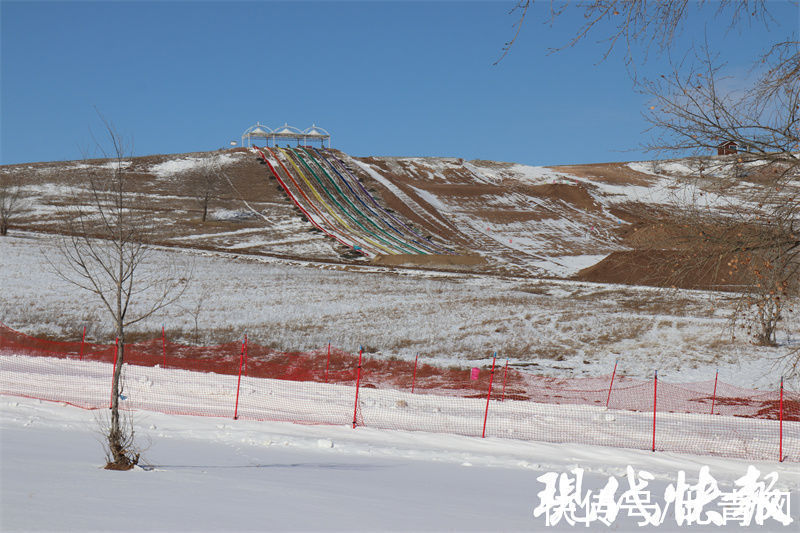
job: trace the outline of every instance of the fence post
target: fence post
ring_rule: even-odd
[[[783,377],[781,377],[780,392],[779,415],[779,462],[783,462],[784,457],[782,453],[783,421],[783,392],[784,388],[783,383]]]
[[[718,377],[718,369],[715,374],[714,391],[713,389],[712,400],[711,412],[712,416],[714,414],[714,410],[716,394]]]
[[[492,367],[490,373],[490,378],[488,391],[487,396],[487,400],[483,425],[482,438],[485,438],[485,434],[488,415],[488,411],[491,394],[493,378],[496,356],[496,351],[493,358]]]
[[[508,365],[508,359],[507,359],[505,364],[503,380],[502,394],[501,398],[501,402],[505,401],[504,400],[506,384],[506,380]]]
[[[411,391],[413,395],[415,388],[415,381],[416,377],[418,360],[419,354],[417,354],[415,358],[415,362],[412,380],[412,387]]]
[[[247,366],[248,362],[248,357],[247,353],[248,341],[247,333],[245,333],[245,336],[243,346],[244,369],[244,373],[246,377],[248,374]]]
[[[86,325],[84,325],[83,328],[80,354],[79,359],[81,361],[84,353],[84,349],[86,330]]]
[[[112,381],[112,385],[110,394],[110,398],[109,409],[111,409],[113,405],[113,394],[114,396],[113,385],[114,375],[116,374],[116,370],[118,354],[118,349],[119,339],[117,336],[115,339],[114,357],[113,362]]]
[[[162,326],[162,343],[163,363],[162,367],[166,367],[166,358],[165,337],[165,327],[163,323]]]
[[[237,386],[235,405],[234,420],[238,420],[238,407],[242,370],[244,359],[244,344],[240,353],[240,361],[238,377]]]
[[[359,358],[358,362],[356,384],[355,399],[355,403],[353,421],[353,428],[355,429],[357,422],[358,400],[360,381],[361,372],[362,364],[362,359],[363,347],[359,346]]]
[[[329,367],[330,360],[331,346],[330,341],[328,344],[327,355],[327,359],[325,373],[325,383],[328,383]]]
[[[654,397],[653,416],[652,439],[652,451],[655,452],[655,446],[656,424],[656,415],[657,393],[657,381],[658,383],[657,374],[657,369],[654,374]]]
[[[616,359],[615,363],[614,368],[612,372],[612,375],[609,388],[606,405],[606,408],[608,408],[614,380],[618,362]]]

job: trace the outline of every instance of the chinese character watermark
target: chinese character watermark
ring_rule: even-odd
[[[734,490],[722,492],[707,466],[701,467],[696,484],[689,484],[683,471],[679,471],[677,481],[666,486],[660,502],[653,501],[648,487],[654,476],[645,470],[636,471],[628,465],[623,484],[611,475],[604,487],[596,491],[584,489],[582,468],[575,468],[567,473],[548,472],[536,478],[546,486],[538,494],[539,504],[534,510],[534,517],[544,516],[546,526],[553,526],[563,521],[568,524],[589,526],[595,522],[609,526],[621,515],[636,519],[639,526],[658,526],[663,524],[671,509],[678,526],[700,525],[719,526],[733,524],[748,526],[752,524],[761,525],[771,518],[786,526],[793,522],[790,513],[790,493],[774,488],[779,477],[775,471],[764,476],[754,466],[749,466],[746,474],[734,482]]]

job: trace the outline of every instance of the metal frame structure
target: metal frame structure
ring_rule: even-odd
[[[321,146],[330,148],[330,142],[331,136],[328,131],[314,124],[305,130],[301,130],[286,123],[275,130],[258,122],[249,128],[242,134],[242,146],[251,147],[253,140],[264,139],[265,145],[269,146],[271,141],[273,146],[277,146],[278,142],[282,141],[295,142],[299,145],[309,145],[310,143],[319,142]]]
[[[261,124],[258,121],[256,124],[248,128],[242,135],[242,142],[241,146],[245,146],[245,139],[247,139],[246,147],[250,147],[252,139],[264,138],[266,144],[266,141],[273,132],[273,130],[267,126]]]

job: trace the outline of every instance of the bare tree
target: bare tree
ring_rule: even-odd
[[[89,193],[88,200],[76,198],[69,212],[63,237],[60,243],[61,260],[50,259],[50,264],[60,277],[97,297],[111,320],[118,343],[115,372],[112,381],[111,415],[107,439],[110,458],[105,468],[120,469],[132,468],[138,462],[138,455],[131,448],[133,427],[120,420],[119,401],[122,388],[126,328],[147,318],[177,300],[185,289],[189,275],[181,265],[159,263],[157,268],[148,268],[151,249],[145,244],[154,224],[146,210],[141,209],[142,198],[133,191],[133,179],[127,169],[128,146],[111,124],[101,116],[108,151],[98,142],[98,147],[109,162],[101,165],[90,164],[86,176]]]
[[[193,344],[198,345],[200,341],[199,330],[199,320],[204,308],[204,306],[211,294],[210,288],[204,286],[201,291],[197,295],[190,306],[181,305],[181,309],[191,315],[194,323],[193,340]]]
[[[715,21],[732,29],[755,23],[768,26],[774,21],[770,13],[771,4],[763,0],[673,0],[654,2],[639,0],[594,0],[578,3],[550,2],[550,24],[570,9],[581,13],[584,21],[570,40],[553,51],[571,47],[593,35],[607,45],[601,59],[606,60],[612,50],[622,47],[637,88],[652,99],[646,118],[651,126],[647,149],[680,157],[699,156],[697,170],[684,181],[687,188],[703,188],[731,201],[725,206],[710,206],[696,195],[672,221],[687,229],[676,235],[675,247],[684,251],[671,279],[693,272],[711,273],[740,295],[732,321],[744,326],[758,344],[775,344],[775,330],[798,295],[798,271],[800,259],[800,189],[795,182],[800,176],[800,45],[793,34],[774,41],[754,59],[750,83],[733,91],[725,76],[725,65],[707,42],[695,46],[678,62],[668,59],[669,65],[657,79],[646,79],[636,73],[636,61],[645,61],[650,50],[671,58],[675,41],[688,19],[710,14],[702,9],[710,3]],[[508,54],[521,30],[534,0],[520,0],[512,11],[518,16],[516,33],[503,49],[503,57]],[[732,148],[727,155],[710,157],[723,143]]]
[[[732,144],[737,157],[719,161],[718,164],[751,165],[764,164],[777,171],[774,182],[778,183],[791,181],[800,161],[798,157],[800,134],[800,43],[787,41],[776,45],[758,60],[759,76],[750,86],[737,91],[725,89],[724,65],[713,53],[707,43],[699,47],[693,58],[671,66],[669,75],[662,75],[658,80],[646,80],[639,85],[642,91],[653,99],[647,118],[653,127],[654,137],[647,147],[654,150],[677,153],[707,154],[717,149],[723,142]]]
[[[8,171],[0,172],[0,236],[7,235],[11,219],[18,211],[21,206],[21,183],[17,173],[13,173]]]
[[[204,223],[207,219],[208,210],[211,200],[217,197],[221,191],[223,184],[227,181],[220,164],[219,157],[214,157],[203,164],[199,173],[193,181],[194,193],[195,198],[202,212],[201,219]]]
[[[696,249],[705,251],[699,259],[724,258],[738,278],[740,298],[733,321],[741,321],[759,345],[776,345],[775,331],[784,314],[785,303],[798,297],[798,269],[800,265],[800,191],[795,181],[800,177],[800,49],[797,42],[782,42],[774,46],[760,58],[760,73],[748,88],[737,91],[725,90],[724,66],[704,43],[688,66],[672,65],[671,74],[654,81],[643,81],[640,86],[653,99],[648,118],[653,136],[647,148],[668,153],[708,154],[724,144],[732,154],[705,159],[705,168],[687,180],[694,183],[712,177],[716,192],[739,201],[729,203],[723,213],[708,208],[693,210],[692,227],[703,227],[703,233],[694,234]]]

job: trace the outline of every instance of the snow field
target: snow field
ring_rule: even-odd
[[[152,339],[165,323],[169,340],[194,342],[195,317],[202,344],[213,344],[241,340],[246,330],[253,342],[288,351],[321,348],[329,343],[352,352],[364,344],[376,357],[397,357],[412,361],[418,352],[423,362],[441,365],[484,366],[491,363],[490,354],[497,351],[500,360],[510,358],[510,364],[537,373],[561,377],[607,375],[618,359],[620,374],[649,380],[655,368],[668,382],[708,381],[719,368],[720,380],[743,387],[776,390],[781,370],[779,359],[787,347],[771,349],[752,346],[745,339],[732,342],[724,327],[731,307],[725,295],[688,291],[663,292],[655,289],[406,270],[369,266],[330,265],[262,258],[255,259],[191,251],[154,250],[144,268],[151,272],[178,261],[192,266],[192,280],[181,300],[165,311],[129,330]],[[47,258],[58,258],[51,236],[31,234],[0,239],[0,320],[15,329],[34,335],[54,335],[80,340],[82,325],[87,324],[88,338],[109,342],[103,307],[88,294],[64,282],[51,269]],[[796,340],[781,338],[792,347]]]
[[[210,154],[203,156],[189,156],[178,159],[171,159],[150,166],[148,170],[153,174],[161,178],[170,178],[185,172],[197,170],[209,165],[215,164],[223,167],[231,164],[240,159],[248,155],[239,151],[235,153]]]

